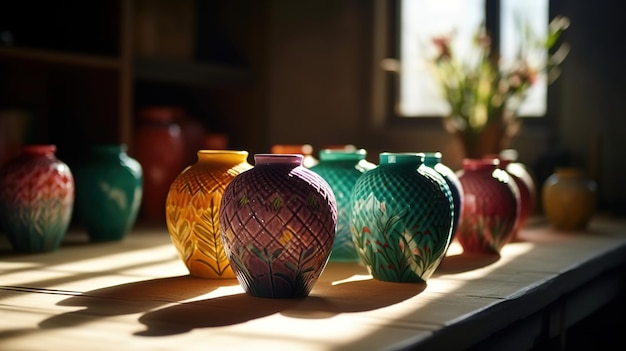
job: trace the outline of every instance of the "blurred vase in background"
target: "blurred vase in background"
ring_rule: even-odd
[[[589,177],[582,168],[572,167],[560,167],[555,169],[554,173],[547,178],[542,187],[542,200],[544,213],[551,224],[555,229],[566,231],[585,230],[594,214],[597,206],[597,183]]]
[[[19,155],[7,162],[0,170],[0,223],[2,231],[6,234],[14,250],[26,252],[50,252],[58,249],[66,235],[72,215],[75,197],[75,186],[73,174],[67,164],[56,157],[56,145],[48,144],[46,145],[26,145],[22,147]]]
[[[90,240],[94,242],[122,240],[135,224],[142,199],[143,185],[143,171],[138,161],[128,156],[126,144],[105,144],[93,146],[90,156],[85,163],[77,167],[75,171],[76,193],[76,213],[81,223],[85,227]]]

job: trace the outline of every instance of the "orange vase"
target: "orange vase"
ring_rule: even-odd
[[[192,276],[216,279],[229,279],[235,277],[226,256],[222,245],[219,220],[219,211],[221,199],[225,188],[238,174],[253,167],[247,162],[248,152],[244,151],[220,150],[198,150],[197,155],[197,162],[184,169],[172,183],[167,196],[165,210],[167,227],[171,238],[180,258],[184,263]]]

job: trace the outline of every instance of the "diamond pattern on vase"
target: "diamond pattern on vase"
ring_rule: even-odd
[[[327,264],[336,233],[337,215],[336,201],[331,188],[321,176],[302,166],[302,155],[290,154],[256,154],[254,168],[240,174],[227,186],[222,199],[220,218],[224,248],[237,277],[247,293],[261,297],[300,297],[307,296]]]
[[[400,282],[425,282],[434,272],[443,258],[450,242],[453,219],[452,199],[447,185],[441,175],[423,164],[423,154],[405,154],[381,153],[379,166],[363,174],[354,186],[351,201],[351,228],[359,254],[374,278],[385,281]]]

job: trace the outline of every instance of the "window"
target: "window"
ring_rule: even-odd
[[[393,114],[399,117],[426,117],[443,116],[449,112],[449,108],[439,93],[436,79],[426,63],[434,57],[436,50],[431,38],[455,32],[453,49],[457,55],[467,54],[477,29],[484,23],[493,40],[492,48],[499,51],[501,65],[505,65],[515,57],[521,42],[519,23],[525,23],[536,36],[544,36],[548,33],[549,13],[549,0],[398,0],[396,7],[391,15],[394,19],[397,41],[392,49],[401,64],[393,90]],[[520,115],[526,117],[543,117],[547,111],[547,78],[544,72],[528,92],[528,96],[520,109]],[[548,52],[538,52],[534,60],[543,60]]]

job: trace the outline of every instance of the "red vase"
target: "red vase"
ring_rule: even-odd
[[[69,167],[55,156],[56,145],[28,145],[23,147],[20,154],[4,165],[0,171],[0,223],[2,230],[7,236],[12,246],[16,251],[35,252],[47,252],[56,250],[62,242],[66,234],[72,214],[75,194],[75,188],[74,179]]]
[[[520,205],[519,193],[510,175],[505,171],[499,168],[499,159],[463,159],[463,169],[456,172],[464,192],[463,213],[456,236],[464,251],[467,252],[499,254],[503,246],[512,240],[517,223],[519,219]]]
[[[165,223],[165,205],[168,192],[171,184],[183,169],[185,165],[184,159],[185,145],[180,126],[175,122],[182,112],[179,108],[164,106],[147,107],[139,111],[139,125],[135,135],[133,156],[141,165],[144,171],[143,196],[139,215],[142,220],[149,222]]]
[[[504,150],[499,157],[500,163],[500,167],[509,173],[518,187],[520,195],[520,213],[517,227],[514,231],[514,236],[513,241],[519,240],[519,232],[524,226],[534,210],[536,201],[537,201],[536,187],[534,179],[526,167],[521,163],[516,161],[517,158],[514,150]]]

